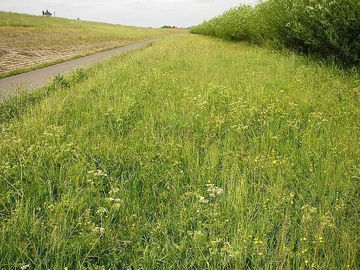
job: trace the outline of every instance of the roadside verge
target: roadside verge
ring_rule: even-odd
[[[51,81],[55,75],[69,73],[80,67],[86,67],[102,61],[111,57],[117,54],[133,50],[148,44],[161,38],[156,38],[128,45],[114,49],[98,53],[84,57],[65,62],[51,66],[28,72],[5,78],[0,79],[0,103],[12,96],[16,94],[20,94],[25,91],[29,91],[43,87]]]

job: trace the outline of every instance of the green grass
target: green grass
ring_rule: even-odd
[[[93,68],[79,71],[66,78],[59,77],[45,90],[23,108],[16,98],[1,106],[2,120],[0,131],[0,269],[18,269],[29,264],[29,269],[330,269],[358,269],[360,260],[359,241],[359,181],[360,177],[359,90],[359,76],[322,66],[295,55],[287,56],[262,48],[191,35],[166,38],[142,49],[116,57]]]
[[[35,47],[43,48],[45,46],[57,46],[82,43],[115,40],[139,40],[149,38],[156,36],[161,36],[175,32],[167,29],[149,28],[129,26],[105,23],[94,22],[61,18],[52,18],[7,12],[0,12],[0,26],[1,34],[6,38],[10,32],[12,38],[22,34],[22,38],[17,40],[15,45],[23,46],[24,48]]]

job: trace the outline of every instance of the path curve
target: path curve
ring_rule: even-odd
[[[80,67],[86,67],[107,59],[117,54],[133,50],[150,43],[161,38],[156,38],[128,45],[114,49],[102,52],[54,65],[28,72],[6,78],[0,79],[0,103],[4,101],[13,95],[18,94],[24,91],[28,91],[44,87],[47,84],[52,80],[55,75],[68,73],[73,71]]]

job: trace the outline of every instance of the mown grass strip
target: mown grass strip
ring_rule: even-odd
[[[359,152],[359,86],[357,77],[338,70],[320,66],[297,56],[286,56],[261,48],[196,36],[184,35],[161,40],[146,48],[120,56],[87,71],[87,78],[76,84],[53,91],[36,106],[30,106],[26,113],[1,125],[0,142],[0,255],[2,268],[14,268],[28,265],[34,269],[110,268],[181,269],[357,269],[359,253],[359,183],[360,175]]]

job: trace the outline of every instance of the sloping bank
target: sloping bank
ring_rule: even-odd
[[[116,56],[94,67],[76,73],[53,86],[47,97],[15,118],[0,125],[0,268],[63,269],[329,269],[357,269],[359,254],[359,181],[360,177],[359,150],[359,87],[356,78],[336,70],[324,68],[296,56],[289,57],[260,48],[192,35],[182,35],[157,41],[144,49]]]

